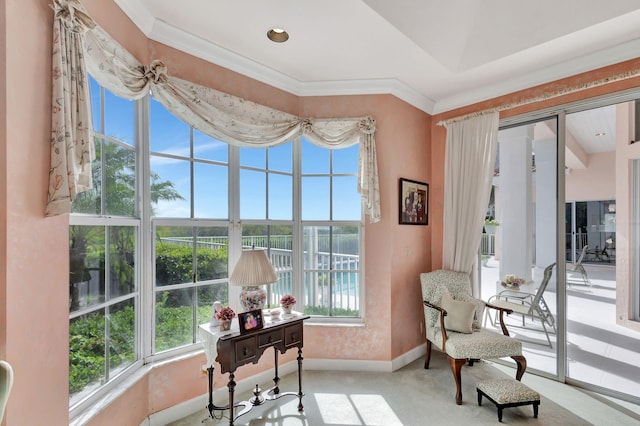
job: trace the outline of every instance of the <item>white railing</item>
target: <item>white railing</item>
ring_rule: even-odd
[[[304,283],[305,299],[304,306],[318,306],[328,308],[337,308],[359,310],[359,255],[336,253],[331,256],[330,252],[311,249],[303,252],[305,266]],[[266,249],[269,244],[270,259],[278,276],[278,281],[268,287],[268,306],[274,307],[278,306],[281,295],[292,293],[292,237],[288,235],[271,236],[243,236],[242,243],[244,248],[252,247]],[[205,247],[216,249],[228,246],[228,236],[197,236],[196,241],[196,247]],[[347,236],[343,238],[339,235],[333,235],[331,242],[338,252],[343,247],[346,251],[353,243],[353,236]],[[193,237],[160,237],[161,242],[186,246],[193,246]],[[317,247],[329,248],[329,235],[316,235]]]
[[[482,233],[481,241],[481,255],[495,255],[495,234]]]

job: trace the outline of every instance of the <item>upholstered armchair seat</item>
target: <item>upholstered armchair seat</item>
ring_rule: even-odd
[[[426,338],[427,342],[425,360],[425,369],[429,368],[432,345],[446,354],[456,383],[456,402],[459,406],[462,402],[461,383],[461,368],[467,361],[471,367],[476,360],[511,357],[517,364],[516,380],[520,380],[526,369],[526,360],[522,355],[522,343],[509,335],[503,320],[504,313],[511,313],[512,310],[494,306],[472,296],[469,275],[465,273],[443,270],[420,274],[424,309]],[[481,321],[487,307],[497,310],[503,334],[496,333],[482,328]]]
[[[467,334],[447,331],[446,354],[454,358],[475,359],[494,359],[508,357],[522,353],[522,343],[514,338],[486,330],[482,330]],[[435,332],[433,343],[440,349],[442,348],[442,334],[439,328]]]

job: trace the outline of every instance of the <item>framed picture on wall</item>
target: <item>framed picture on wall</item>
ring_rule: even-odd
[[[428,225],[428,206],[429,184],[408,179],[400,178],[399,181],[399,224],[418,225]]]

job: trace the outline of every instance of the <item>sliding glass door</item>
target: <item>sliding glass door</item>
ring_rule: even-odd
[[[480,250],[481,268],[481,297],[489,302],[501,299],[520,304],[523,308],[508,317],[508,330],[512,336],[522,341],[524,354],[528,362],[528,371],[636,403],[640,403],[640,368],[637,361],[640,350],[640,211],[640,144],[632,129],[639,129],[636,109],[637,102],[627,97],[617,101],[593,101],[597,108],[589,109],[577,104],[556,117],[502,126],[498,136],[499,145],[490,204],[487,211]],[[524,282],[516,289],[505,284],[509,275]],[[487,326],[492,327],[494,318],[486,317]]]
[[[630,309],[629,292],[621,291],[630,287],[626,270],[629,266],[624,259],[619,263],[623,269],[621,276],[617,273],[618,241],[629,244],[628,226],[618,226],[618,216],[627,217],[629,210],[636,210],[640,194],[634,177],[634,185],[628,187],[629,173],[619,171],[618,165],[637,162],[640,150],[631,148],[626,130],[630,128],[634,108],[633,101],[573,113],[566,116],[567,155],[565,185],[567,218],[567,238],[571,244],[567,246],[566,322],[567,326],[566,379],[581,386],[625,399],[638,399],[640,392],[640,368],[637,361],[640,350],[640,332],[630,324],[625,323],[623,312]],[[638,269],[638,262],[632,260],[632,268]],[[637,254],[629,257],[636,260]]]
[[[499,299],[517,303],[522,306],[521,313],[514,313],[506,318],[510,334],[523,342],[523,348],[529,369],[535,369],[552,376],[557,376],[557,262],[558,232],[557,226],[558,208],[558,137],[558,121],[555,117],[501,129],[498,135],[498,149],[491,202],[488,208],[481,250],[482,266],[481,285],[482,299],[490,301]],[[517,287],[508,285],[506,278],[511,275],[523,280]],[[488,316],[487,325],[492,326],[495,318]]]

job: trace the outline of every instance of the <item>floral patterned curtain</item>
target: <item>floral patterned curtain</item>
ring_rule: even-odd
[[[379,222],[380,218],[379,186],[375,145],[375,120],[370,117],[347,119],[316,119],[302,118],[174,77],[170,76],[161,60],[153,60],[149,66],[143,66],[90,18],[77,0],[53,0],[56,17],[54,28],[54,51],[55,47],[55,27],[66,21],[66,26],[76,28],[77,42],[74,46],[75,56],[86,63],[86,68],[78,66],[75,70],[82,82],[84,102],[89,102],[85,74],[90,73],[100,84],[119,96],[131,99],[143,98],[152,88],[154,97],[170,111],[185,122],[209,136],[233,145],[268,147],[283,143],[298,135],[306,135],[311,142],[317,145],[334,149],[345,148],[360,142],[359,175],[358,188],[371,223]],[[73,195],[64,188],[50,188],[47,215],[67,213],[77,193],[90,188],[90,161],[74,161],[69,171],[80,164],[89,171],[88,187],[75,188]],[[79,139],[71,136],[72,145],[76,146],[92,139]],[[67,203],[52,203],[53,198],[62,198]],[[92,128],[89,121],[85,119],[83,127],[89,125],[87,132]],[[73,105],[71,100],[63,99],[64,103]],[[84,105],[88,114],[90,105]],[[54,94],[56,80],[54,71]]]
[[[51,153],[51,163],[46,216],[69,213],[71,204],[78,194],[92,188],[91,173],[91,164],[95,157],[95,149],[93,141],[90,105],[90,97],[84,58],[84,33],[96,25],[83,10],[70,5],[64,5],[62,1],[54,1],[53,6],[55,16],[53,26],[52,72],[52,92]]]

